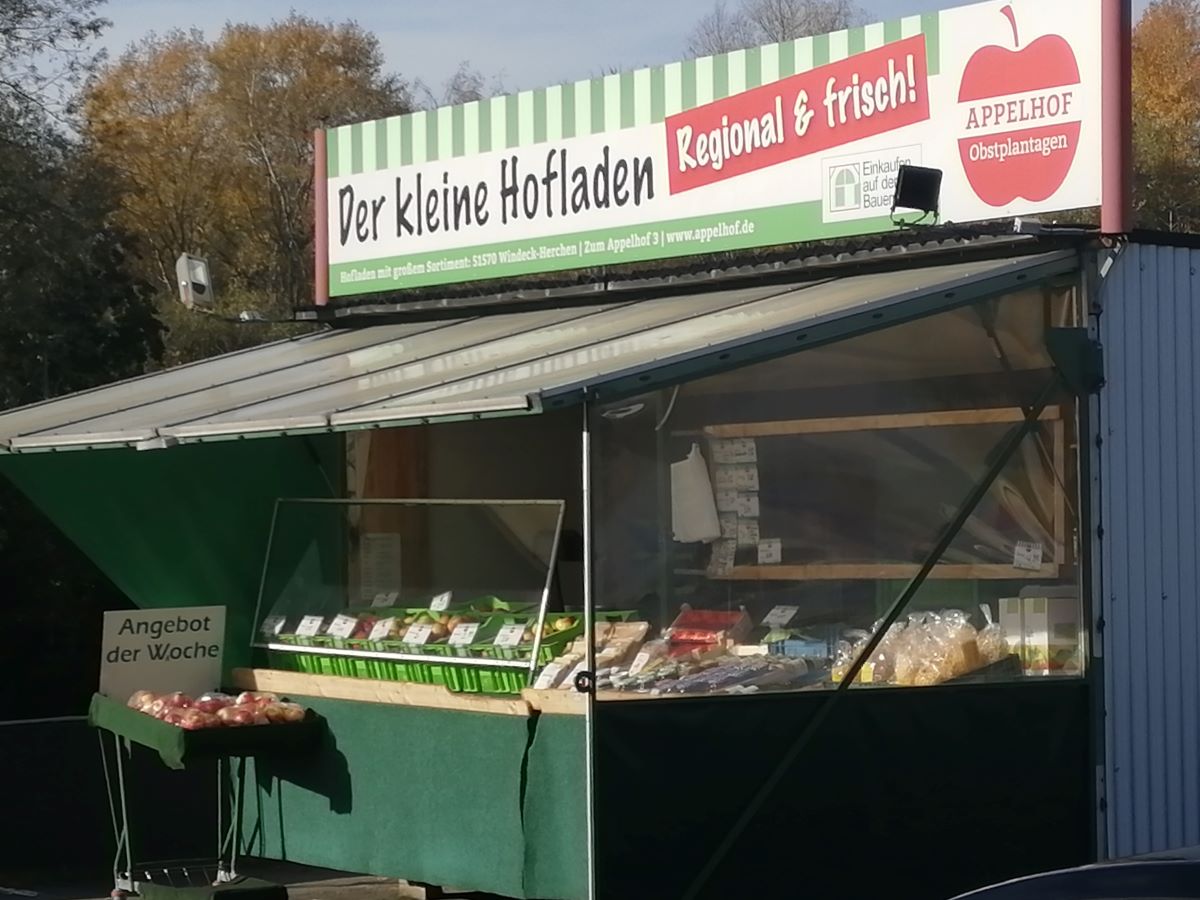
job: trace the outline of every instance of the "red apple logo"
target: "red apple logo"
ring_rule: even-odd
[[[1010,23],[1014,50],[996,45],[982,47],[971,56],[964,70],[958,98],[965,115],[968,136],[959,140],[960,157],[967,178],[978,197],[992,207],[1005,207],[1020,198],[1030,202],[1043,202],[1059,190],[1069,173],[1078,148],[1081,113],[1076,88],[1081,81],[1077,61],[1070,44],[1060,35],[1044,35],[1022,49],[1015,14],[1010,5],[1001,10]]]

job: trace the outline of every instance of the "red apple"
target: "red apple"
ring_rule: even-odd
[[[256,714],[255,710],[249,707],[236,705],[223,708],[215,714],[223,725],[234,727],[246,726],[255,724]]]
[[[1079,144],[1079,97],[1064,98],[1081,79],[1076,57],[1069,43],[1059,35],[1043,35],[1022,49],[1010,49],[996,45],[983,46],[972,55],[964,69],[958,97],[960,104],[973,104],[967,128],[987,127],[986,108],[1007,107],[1002,124],[1010,128],[959,139],[960,158],[967,177],[977,196],[990,206],[1003,207],[1020,198],[1037,203],[1047,199],[1061,188],[1073,164]],[[1046,98],[1040,113],[1032,105],[1022,106],[1016,95],[1049,90],[1064,87],[1059,99]],[[1035,141],[1050,147],[1048,152],[1013,153],[1013,146],[1025,141]],[[1011,25],[1014,48],[1021,48],[1015,13],[1009,5],[1001,10]],[[1009,110],[1016,112],[1022,127],[1016,127]],[[1055,101],[1059,104],[1057,114],[1050,111]],[[1064,121],[1063,116],[1076,116],[1076,121]]]
[[[187,730],[197,730],[218,727],[221,723],[217,716],[197,708],[191,708],[179,712],[177,724]]]
[[[189,708],[192,704],[192,699],[182,692],[177,691],[162,696],[160,699],[164,701],[167,706],[173,708],[184,709]]]
[[[235,701],[236,704],[241,706],[250,705],[258,705],[272,702],[276,702],[280,699],[275,694],[268,692],[263,692],[245,691],[238,695]]]
[[[204,711],[205,712],[214,714],[224,707],[234,705],[235,701],[234,698],[228,695],[217,693],[209,693],[202,696],[193,703],[193,707]]]

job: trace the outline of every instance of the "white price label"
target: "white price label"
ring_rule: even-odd
[[[270,637],[277,636],[281,631],[285,623],[285,617],[276,615],[272,615],[264,619],[260,627],[260,632],[263,636]]]
[[[432,625],[428,623],[410,625],[402,639],[403,643],[411,645],[423,645],[427,643],[432,633]]]
[[[479,623],[461,623],[455,627],[448,640],[449,644],[455,646],[465,646],[473,643],[480,626]]]
[[[307,615],[302,618],[299,625],[296,630],[296,635],[309,637],[317,635],[320,631],[324,621],[324,617],[317,615]]]
[[[430,611],[445,611],[450,605],[452,601],[452,591],[447,591],[436,596],[431,600],[430,607]]]
[[[729,488],[727,489],[718,489],[716,492],[716,504],[719,512],[731,512],[736,514],[739,509],[739,497],[738,493],[735,489]]]
[[[514,647],[520,644],[524,635],[526,626],[520,623],[510,623],[502,626],[494,638],[493,645],[501,647]]]
[[[758,518],[760,514],[759,494],[755,493],[738,493],[736,502],[738,516],[746,518]]]
[[[761,625],[772,628],[782,628],[787,626],[798,612],[798,606],[782,605],[777,605],[763,619]]]
[[[1043,559],[1043,545],[1039,542],[1018,542],[1014,549],[1013,566],[1018,569],[1029,570],[1037,570],[1041,568]]]
[[[327,635],[340,638],[349,638],[353,632],[357,624],[357,619],[352,616],[344,614],[340,614],[335,617],[326,630]]]
[[[739,518],[738,522],[736,539],[739,546],[756,546],[760,538],[758,519],[752,518]]]
[[[629,674],[634,675],[638,674],[644,670],[651,660],[651,654],[647,651],[643,650],[637,654],[629,669]]]
[[[731,540],[737,539],[738,530],[738,515],[734,512],[727,512],[719,514],[719,521],[721,533],[721,538]]]
[[[758,543],[757,549],[758,565],[767,565],[778,564],[782,562],[782,542],[780,538],[760,540]]]
[[[391,633],[396,621],[396,617],[388,617],[377,621],[373,626],[369,636],[369,640],[374,641],[379,641],[386,640]]]
[[[382,592],[376,594],[373,599],[371,605],[373,607],[382,607],[389,606],[392,602],[389,594],[383,593]]]

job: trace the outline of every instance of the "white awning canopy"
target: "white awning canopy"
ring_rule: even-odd
[[[794,283],[710,291],[565,308],[482,315],[440,321],[333,330],[234,353],[0,414],[0,450],[12,453],[125,446],[147,449],[182,443],[256,436],[322,432],[536,412],[577,402],[585,393],[616,396],[773,356],[842,335],[880,327],[1021,288],[1078,267],[1076,253],[1065,251],[1017,258],[983,260]]]

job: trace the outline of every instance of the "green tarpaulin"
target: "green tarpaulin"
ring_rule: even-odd
[[[256,760],[246,800],[246,853],[514,897],[571,900],[586,898],[587,836],[583,718],[560,716],[526,717],[302,698],[328,720],[328,733],[316,754],[286,760]]]
[[[0,474],[9,478],[140,608],[158,608],[198,605],[227,605],[226,669],[250,664],[249,635],[275,502],[280,497],[331,497],[340,489],[340,435],[192,445],[140,452],[129,449],[0,456]]]

